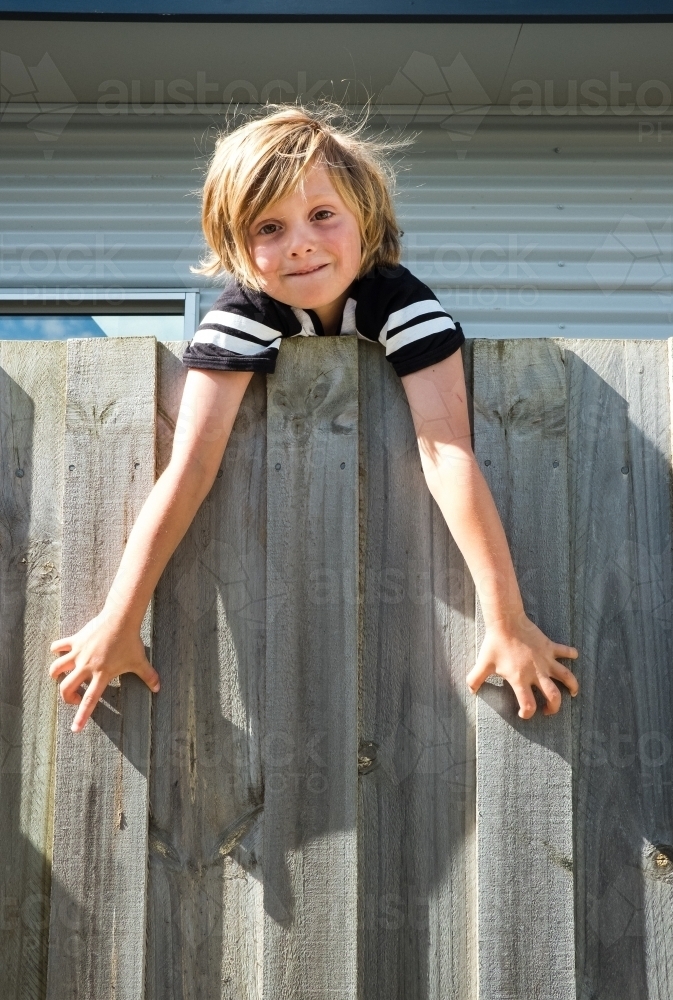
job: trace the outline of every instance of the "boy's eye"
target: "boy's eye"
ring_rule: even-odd
[[[275,231],[278,227],[277,224],[271,223],[267,223],[262,226],[258,232],[262,235],[269,235]]]
[[[328,210],[320,210],[314,214],[314,218],[319,221],[327,218],[331,217],[334,213]]]

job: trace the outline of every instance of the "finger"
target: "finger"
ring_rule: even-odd
[[[495,672],[495,667],[493,663],[485,659],[482,663],[478,661],[466,677],[466,682],[468,687],[472,693],[476,693],[487,678]]]
[[[97,674],[91,682],[82,698],[71,726],[72,732],[79,732],[84,728],[96,705],[108,684],[108,680],[103,675]]]
[[[536,684],[546,699],[546,704],[543,709],[543,715],[549,715],[556,714],[561,707],[562,701],[561,693],[552,679],[549,676],[539,675]]]
[[[518,714],[521,719],[530,719],[535,713],[537,707],[534,695],[530,686],[525,686],[520,684],[509,682],[513,689],[519,704],[519,709]]]
[[[71,649],[72,645],[72,637],[63,637],[50,644],[50,650],[52,653],[65,652]]]
[[[81,700],[82,695],[79,689],[84,682],[90,681],[91,677],[91,671],[83,667],[74,667],[60,683],[59,688],[60,695],[64,702],[68,704],[78,704]]]
[[[577,695],[579,690],[579,684],[575,676],[570,669],[557,661],[554,661],[553,665],[550,666],[549,671],[550,676],[560,680],[566,686],[573,697]]]
[[[577,658],[579,655],[578,650],[574,647],[557,643],[553,643],[554,651],[553,655],[556,657],[571,658]]]
[[[160,678],[158,672],[147,662],[143,666],[136,671],[141,678],[153,692],[157,692],[160,688]]]
[[[56,678],[60,674],[68,672],[74,667],[74,653],[67,653],[52,662],[49,666],[49,673],[52,678]]]

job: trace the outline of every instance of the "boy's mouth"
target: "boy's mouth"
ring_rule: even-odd
[[[311,267],[310,268],[300,269],[290,272],[286,272],[286,276],[303,276],[315,273],[320,270],[327,266],[327,262],[322,264],[318,264]]]

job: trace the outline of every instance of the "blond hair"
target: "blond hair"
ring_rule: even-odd
[[[210,162],[202,194],[202,229],[210,250],[199,268],[191,268],[192,272],[212,276],[226,271],[248,287],[260,289],[248,243],[249,226],[261,212],[300,186],[308,167],[315,165],[325,165],[336,190],[358,221],[361,237],[362,255],[358,278],[375,266],[396,266],[401,256],[400,234],[393,206],[394,174],[385,154],[396,144],[361,136],[364,120],[345,128],[336,128],[335,119],[343,117],[343,110],[332,104],[309,110],[297,105],[270,105],[264,116],[248,121],[228,134],[220,135]]]

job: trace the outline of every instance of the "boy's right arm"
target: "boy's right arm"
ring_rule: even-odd
[[[253,373],[190,369],[186,377],[169,465],[158,479],[144,504],[129,536],[119,568],[101,612],[74,635],[57,640],[51,647],[52,653],[62,654],[49,667],[52,678],[67,673],[59,686],[64,702],[79,705],[71,729],[76,732],[82,730],[110,679],[124,672],[136,672],[152,690],[159,690],[159,676],[147,659],[140,635],[140,627],[153,592],[164,569],[213,484],[242,399]],[[89,684],[84,695],[79,691],[83,681]]]

